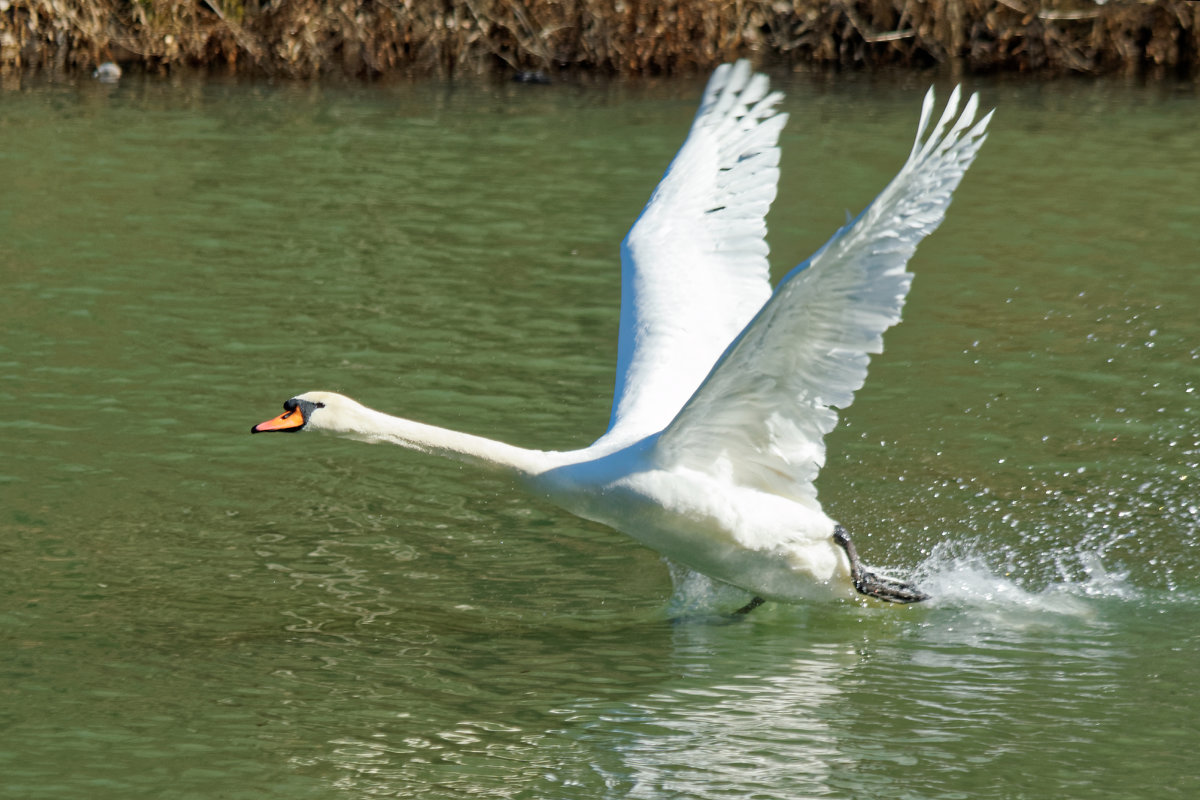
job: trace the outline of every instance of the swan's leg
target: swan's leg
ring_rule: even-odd
[[[762,597],[756,596],[742,607],[733,612],[734,615],[743,615],[748,614],[766,602]]]
[[[910,603],[926,600],[929,596],[910,584],[893,579],[877,575],[864,569],[849,535],[840,525],[835,525],[833,538],[845,551],[850,561],[852,582],[859,593],[885,601],[896,603]]]

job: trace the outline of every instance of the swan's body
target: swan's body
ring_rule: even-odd
[[[534,451],[383,414],[334,393],[312,392],[288,400],[284,415],[254,427],[253,431],[313,429],[435,453],[507,471],[537,493],[582,517],[616,528],[688,567],[766,598],[791,602],[863,591],[856,557],[817,500],[814,480],[824,461],[824,437],[865,379],[869,354],[882,351],[882,333],[897,321],[912,278],[904,269],[918,242],[941,223],[950,197],[983,142],[990,114],[975,123],[977,100],[972,96],[959,117],[957,88],[931,135],[923,140],[932,109],[932,92],[926,97],[913,151],[898,175],[867,209],[770,291],[764,217],[776,191],[779,135],[787,117],[774,109],[781,95],[767,92],[767,79],[741,62],[719,68],[711,78],[691,132],[622,246],[622,306],[614,403],[608,432],[586,449],[564,452]]]

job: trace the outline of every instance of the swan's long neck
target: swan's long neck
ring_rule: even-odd
[[[483,437],[459,432],[382,413],[353,402],[315,417],[311,428],[362,441],[389,443],[424,452],[440,455],[484,467],[510,472],[522,477],[531,477],[561,464],[555,453],[517,447]]]

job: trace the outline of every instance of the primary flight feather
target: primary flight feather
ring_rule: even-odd
[[[881,352],[883,332],[898,321],[913,276],[905,268],[918,243],[941,223],[954,191],[985,139],[990,113],[977,120],[977,97],[962,105],[956,88],[932,131],[933,91],[927,93],[910,157],[877,199],[771,290],[768,271],[765,216],[774,198],[779,172],[778,138],[788,116],[776,110],[782,94],[769,91],[768,79],[742,62],[715,70],[687,138],[621,246],[622,280],[618,357],[612,413],[606,433],[586,449],[559,452],[529,450],[384,414],[335,393],[311,392],[287,400],[284,414],[253,427],[252,432],[322,430],[367,441],[382,441],[496,468],[515,476],[536,493],[581,516],[619,529],[681,564],[755,594],[746,611],[767,599],[787,601],[860,595],[898,603],[925,599],[918,589],[865,571],[846,532],[822,511],[813,482],[826,457],[823,440],[865,379],[870,354]]]

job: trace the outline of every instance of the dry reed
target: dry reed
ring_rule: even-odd
[[[1083,72],[1140,71],[1193,75],[1200,64],[1200,3],[1190,0],[813,0],[511,0],[0,0],[0,68],[63,71],[109,60],[156,70],[195,66],[286,76],[483,73],[496,70],[552,72],[565,69],[587,69],[611,73],[692,72],[738,56],[847,68],[948,63],[967,71]]]

